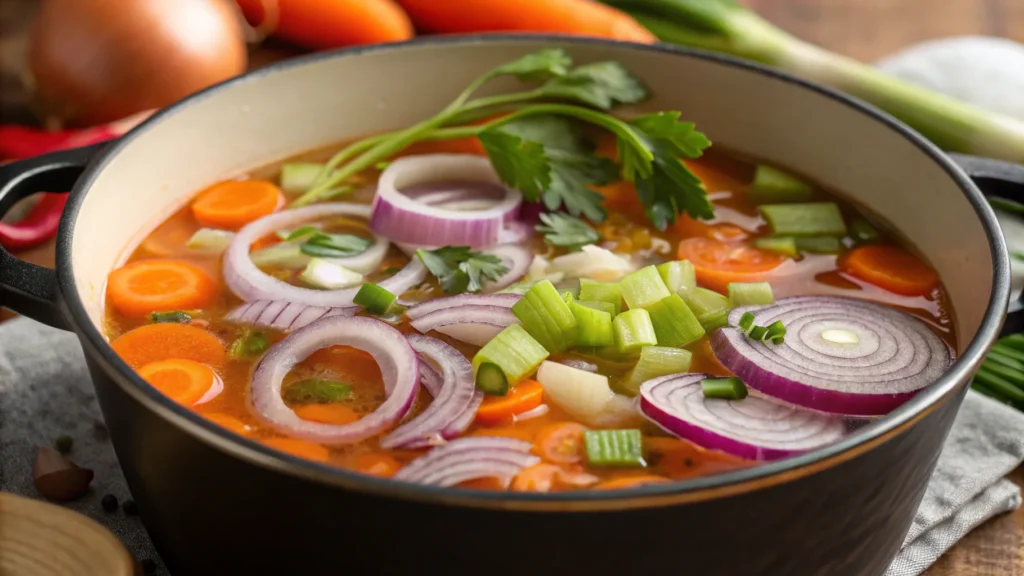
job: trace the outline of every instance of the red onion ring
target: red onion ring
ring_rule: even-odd
[[[709,376],[705,374],[675,374],[652,379],[642,384],[640,390],[640,407],[643,415],[669,432],[705,448],[720,450],[742,458],[757,460],[772,460],[799,454],[836,441],[845,435],[846,427],[840,418],[796,407],[753,394],[742,400],[728,400],[704,398],[701,381]]]
[[[435,398],[439,395],[443,384],[443,376],[420,355],[419,361],[420,375],[420,382],[432,397]]]
[[[522,296],[518,294],[505,293],[497,294],[483,294],[466,293],[458,295],[433,299],[410,307],[404,312],[411,321],[436,311],[453,307],[472,306],[496,306],[510,309]]]
[[[394,479],[409,482],[446,487],[477,478],[496,477],[507,487],[508,483],[523,469],[538,463],[540,459],[530,453],[531,445],[524,441],[501,437],[469,437],[454,440],[413,461],[395,474]]]
[[[898,407],[941,376],[953,361],[950,348],[920,320],[885,306],[857,299],[832,296],[799,296],[780,299],[772,306],[734,309],[729,316],[730,325],[736,325],[744,312],[753,312],[756,325],[765,326],[780,319],[788,330],[782,345],[754,341],[746,337],[736,328],[726,327],[714,332],[711,337],[712,349],[721,363],[750,386],[780,400],[824,412],[853,415],[883,415]],[[826,330],[837,330],[856,335],[857,343],[832,343],[823,336]]]
[[[339,316],[354,316],[360,307],[340,308],[330,308],[311,306],[280,300],[257,300],[252,302],[245,303],[231,311],[225,318],[230,322],[251,325],[258,327],[279,330],[285,332],[296,330],[324,317]]]
[[[433,330],[440,332],[458,340],[481,347],[495,337],[501,330],[518,321],[510,308],[499,306],[466,305],[455,307],[444,308],[418,317],[410,321],[413,328],[424,334]]]
[[[343,444],[357,442],[374,436],[393,426],[410,410],[418,389],[419,373],[417,355],[400,331],[381,321],[365,317],[335,317],[321,319],[293,332],[272,348],[259,362],[251,384],[252,407],[274,428],[287,435],[306,440],[328,444]],[[388,397],[378,409],[353,423],[345,425],[334,425],[302,420],[285,403],[281,395],[283,379],[294,366],[317,350],[334,345],[352,346],[370,354],[380,367]]]
[[[223,267],[225,280],[231,291],[243,300],[285,300],[294,303],[327,308],[344,308],[354,306],[353,299],[359,288],[336,290],[317,290],[294,286],[264,273],[248,258],[251,244],[272,233],[313,220],[336,216],[369,216],[370,208],[364,205],[345,203],[328,203],[275,213],[248,224],[238,232],[225,254]],[[426,269],[419,260],[414,258],[397,274],[378,283],[382,287],[397,295],[422,282],[426,275]]]
[[[483,288],[491,291],[500,290],[520,280],[525,276],[534,257],[533,253],[525,247],[514,244],[503,244],[486,250],[485,253],[498,256],[509,270],[495,281],[484,283]]]

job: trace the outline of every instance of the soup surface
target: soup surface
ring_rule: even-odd
[[[819,187],[720,149],[669,149],[671,183],[629,176],[622,134],[579,126],[574,133],[596,146],[580,164],[553,164],[565,150],[558,132],[477,128],[509,112],[487,102],[464,123],[439,130],[440,135],[377,149],[390,135],[377,135],[304,155],[210,186],[157,226],[108,279],[106,331],[116,351],[154,387],[217,424],[280,451],[358,472],[429,484],[544,492],[619,488],[725,472],[800,453],[835,441],[868,418],[883,416],[943,373],[955,349],[950,308],[938,277],[886,230],[885,222]],[[553,165],[545,178],[516,178],[527,172],[532,133]],[[684,191],[661,205],[673,208],[667,217],[653,198],[674,187]],[[583,103],[548,106],[556,114],[596,109]],[[614,168],[616,177],[591,177],[604,163]],[[649,136],[657,130],[633,119]]]

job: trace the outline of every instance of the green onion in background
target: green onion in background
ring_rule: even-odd
[[[994,399],[1024,411],[1024,334],[1016,334],[999,339],[993,347],[976,375],[972,384],[973,389]]]

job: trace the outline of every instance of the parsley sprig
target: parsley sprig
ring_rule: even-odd
[[[433,250],[418,249],[415,254],[427,268],[437,279],[443,291],[447,294],[459,294],[465,292],[477,292],[482,289],[485,281],[496,281],[510,270],[497,256],[472,251],[468,246],[446,246]]]
[[[537,231],[545,234],[545,242],[550,245],[575,250],[587,245],[599,242],[602,238],[598,232],[585,222],[578,218],[561,213],[543,213],[539,216],[542,223],[536,226]]]
[[[687,213],[696,218],[709,219],[714,213],[702,184],[680,159],[699,157],[711,142],[690,123],[682,121],[678,112],[660,112],[623,120],[608,112],[618,105],[638,103],[650,97],[645,85],[617,62],[609,61],[576,66],[562,49],[546,49],[524,56],[481,75],[438,114],[402,130],[377,135],[353,143],[332,157],[312,187],[292,204],[298,207],[333,195],[360,172],[392,157],[417,141],[478,137],[503,183],[520,190],[527,201],[542,201],[549,211],[564,208],[569,214],[600,223],[606,216],[601,195],[595,188],[621,178],[633,184],[653,226],[662,230],[674,222],[678,214]],[[597,155],[583,128],[586,124],[609,132],[617,138],[619,162]],[[496,78],[513,75],[528,85],[526,90],[491,96],[475,96],[478,90]]]

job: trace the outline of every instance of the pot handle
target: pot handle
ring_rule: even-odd
[[[72,188],[90,160],[110,142],[104,142],[88,146],[64,150],[33,157],[0,166],[0,218],[17,202],[37,192],[67,192]],[[60,308],[56,271],[22,261],[0,246],[0,306],[56,328],[69,329]]]

